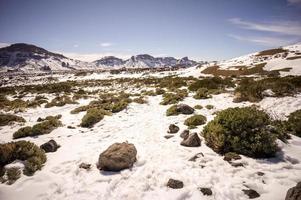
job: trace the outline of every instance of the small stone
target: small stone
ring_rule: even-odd
[[[242,163],[238,163],[228,162],[232,165],[230,166],[237,167],[244,167],[244,164]]]
[[[258,171],[260,172],[257,172],[258,177],[259,176],[263,176],[265,173]]]
[[[183,188],[184,185],[182,181],[173,179],[169,179],[167,185],[169,187],[174,189],[178,189]]]
[[[201,157],[200,156],[204,157],[204,154],[200,152],[201,153],[198,153],[192,157],[187,161],[190,161],[195,162],[197,158]]]
[[[244,193],[245,194],[250,198],[248,199],[252,199],[260,197],[259,193],[252,189],[244,189],[242,190]]]
[[[68,125],[70,126],[67,126],[68,129],[75,129],[75,127]]]
[[[213,194],[211,189],[209,188],[199,188],[199,189],[203,194],[204,195],[211,196]]]
[[[164,138],[169,139],[173,137],[173,135],[165,135]]]
[[[91,168],[91,164],[85,163],[84,162],[80,164],[79,167],[80,168],[82,168],[88,170]]]
[[[241,159],[241,156],[233,152],[229,152],[224,155],[224,160],[228,162],[232,161],[233,160],[237,160]]]
[[[184,139],[184,140],[188,138],[190,131],[186,129],[186,130],[183,131],[180,135],[180,137]]]
[[[168,133],[172,133],[170,134],[177,133],[179,131],[179,127],[174,124],[170,124],[172,125],[169,125],[169,129]]]

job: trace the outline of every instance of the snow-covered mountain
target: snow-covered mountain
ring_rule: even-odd
[[[257,66],[263,66],[263,70],[268,71],[274,71],[279,70],[281,74],[288,75],[301,75],[301,42],[293,45],[272,49],[270,49],[242,56],[225,61],[223,61],[211,64],[212,67],[213,65],[220,70],[234,70],[251,69]]]
[[[100,59],[93,62],[96,66],[105,68],[109,67],[120,68],[146,68],[167,67],[173,67],[178,66],[185,67],[189,67],[199,64],[193,60],[189,60],[187,56],[181,59],[177,59],[172,57],[154,57],[150,55],[146,54],[139,54],[141,55],[132,56],[130,59],[124,60],[111,56]]]
[[[1,71],[8,71],[12,70],[14,71],[19,70],[17,71],[32,72],[49,71],[62,70],[69,70],[78,69],[89,68],[89,64],[81,61],[68,58],[63,55],[51,52],[39,47],[33,45],[22,43],[16,43],[4,48],[0,48],[0,67]]]

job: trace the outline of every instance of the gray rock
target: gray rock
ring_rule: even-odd
[[[241,159],[241,156],[236,153],[232,152],[229,152],[224,155],[224,160],[229,162],[233,160],[236,160]]]
[[[189,129],[188,131],[187,129],[183,131],[180,135],[180,137],[184,139],[184,140],[188,138],[190,131],[189,133]]]
[[[44,150],[46,153],[49,152],[53,152],[57,151],[57,149],[61,146],[57,144],[55,140],[51,140],[41,145],[40,148]]]
[[[184,139],[181,143],[182,146],[192,147],[196,147],[201,146],[201,141],[197,134],[198,133],[193,133],[189,135],[188,138]]]
[[[170,124],[169,126],[169,130],[168,133],[177,133],[179,131],[179,127],[174,124]]]
[[[167,186],[174,189],[178,189],[183,188],[184,185],[182,181],[173,179],[169,179],[168,184],[167,182]]]
[[[187,114],[185,115],[193,114],[194,112],[194,108],[191,107],[185,104],[178,104],[177,107],[177,111],[181,113],[182,114]]]
[[[136,160],[137,151],[134,145],[126,142],[122,142],[124,143],[115,143],[109,147],[104,152],[100,154],[98,163],[98,167],[103,170],[108,171],[118,171],[132,167],[134,163]]]
[[[287,192],[285,199],[286,200],[301,200],[301,182],[300,182],[294,187],[290,188]]]
[[[260,197],[259,193],[252,189],[244,189],[242,190],[244,193],[245,194],[250,198],[248,199],[252,199]]]
[[[164,138],[169,139],[173,137],[173,135],[165,135]]]
[[[204,195],[211,196],[213,194],[211,189],[209,188],[199,188],[199,189],[203,194]]]
[[[85,163],[84,162],[80,164],[79,167],[80,168],[82,168],[88,170],[91,168],[91,164]]]

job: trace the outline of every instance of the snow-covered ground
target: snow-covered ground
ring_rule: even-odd
[[[148,104],[141,104],[131,103],[127,109],[111,116],[107,116],[91,129],[77,127],[80,123],[83,113],[73,115],[69,112],[80,105],[65,105],[61,107],[43,108],[30,109],[20,115],[26,119],[26,125],[34,125],[38,117],[61,114],[64,126],[58,128],[49,134],[25,139],[40,145],[52,139],[62,146],[55,153],[47,153],[47,161],[41,171],[37,171],[33,176],[29,177],[24,175],[12,185],[0,184],[0,199],[7,200],[58,200],[115,199],[194,199],[243,200],[248,198],[241,190],[249,188],[256,190],[261,196],[257,199],[270,200],[283,200],[287,190],[301,180],[301,138],[293,136],[288,144],[277,141],[282,150],[275,159],[253,159],[243,156],[241,162],[245,163],[244,167],[233,167],[220,156],[206,146],[203,139],[201,147],[185,147],[180,145],[181,139],[179,135],[187,127],[182,124],[188,116],[183,115],[167,117],[165,113],[168,106],[160,105],[161,96],[148,97]],[[99,154],[113,143],[128,141],[136,146],[138,154],[137,161],[131,169],[124,170],[118,173],[100,171],[96,167]],[[233,94],[226,94],[214,95],[211,99],[197,100],[189,96],[182,102],[192,106],[201,104],[204,108],[195,112],[198,114],[206,115],[208,121],[212,120],[216,111],[225,109],[229,107],[248,106],[252,103],[233,103]],[[257,105],[278,118],[284,118],[288,114],[301,108],[301,95],[295,97],[273,98],[266,98]],[[23,125],[15,125],[2,127],[0,131],[0,143],[12,141],[12,134]],[[178,179],[184,181],[184,188],[175,190],[165,186],[169,178]],[[180,127],[180,131],[169,139],[164,138],[170,123],[174,123]],[[197,189],[200,187],[210,187],[213,192],[213,196],[205,196]],[[81,162],[92,163],[92,170],[87,170],[78,168]],[[188,160],[195,155],[201,152],[205,155],[194,162]],[[91,99],[79,101],[81,105],[86,105]],[[204,107],[209,104],[213,105],[215,109],[209,110]],[[200,133],[203,126],[190,131]],[[76,126],[76,129],[67,129],[68,125]],[[259,176],[256,172],[263,172],[264,176]]]

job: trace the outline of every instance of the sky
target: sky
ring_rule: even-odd
[[[123,58],[127,58],[132,55],[147,53],[156,56],[173,56],[179,58],[186,56],[199,61],[204,60],[210,61],[215,60],[227,59],[262,50],[301,42],[301,0],[53,0],[49,1],[37,0],[0,0],[0,47],[15,43],[28,43],[42,47],[50,51],[59,52],[70,57],[88,61],[96,60],[101,57],[111,55]]]

